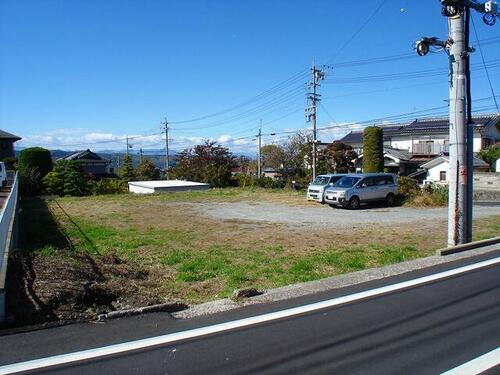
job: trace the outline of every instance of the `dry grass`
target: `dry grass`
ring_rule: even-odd
[[[195,202],[245,201],[249,202],[262,200],[296,206],[314,205],[305,201],[303,193],[257,189],[221,189],[205,193],[190,193],[170,195],[136,196],[126,195],[77,198],[66,198],[48,202],[48,206],[59,229],[72,243],[75,250],[96,257],[113,254],[148,271],[147,285],[162,298],[179,299],[188,302],[200,302],[227,296],[234,288],[249,287],[268,288],[335,275],[341,273],[397,262],[433,254],[434,250],[445,245],[446,227],[444,222],[403,223],[389,228],[374,225],[338,230],[320,231],[282,225],[239,220],[215,220],[202,216],[191,208]],[[480,237],[490,236],[500,227],[500,216],[475,222],[481,228]],[[37,254],[50,256],[59,253],[55,249],[40,244],[34,247]]]

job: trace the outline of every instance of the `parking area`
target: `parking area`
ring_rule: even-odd
[[[208,203],[197,203],[189,204],[190,209],[208,217],[216,219],[285,224],[293,226],[326,227],[331,228],[361,226],[368,224],[406,224],[414,222],[442,221],[447,219],[447,207],[435,208],[387,207],[383,205],[367,205],[355,210],[351,210],[339,208],[332,208],[326,205],[312,203],[306,206],[297,207],[289,205],[269,202],[212,202]],[[473,214],[475,218],[500,215],[500,207],[493,202],[474,206]]]

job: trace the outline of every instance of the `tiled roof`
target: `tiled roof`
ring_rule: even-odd
[[[412,155],[409,151],[405,150],[397,149],[389,147],[384,147],[384,153],[392,156],[398,159],[403,161],[407,161],[411,159]]]
[[[0,130],[0,139],[13,139],[17,141],[17,140],[21,140],[22,138],[7,132],[2,130]]]
[[[384,140],[389,140],[389,138],[393,136],[410,135],[423,135],[446,134],[449,132],[449,119],[442,117],[444,118],[416,119],[410,123],[393,124],[380,126],[383,130]],[[474,127],[477,131],[481,132],[489,126],[500,122],[500,115],[480,115],[473,117]],[[352,131],[342,138],[341,141],[345,143],[363,143],[363,131]]]
[[[97,154],[88,149],[81,151],[77,151],[64,157],[59,159],[60,160],[90,160],[103,161],[107,161]]]

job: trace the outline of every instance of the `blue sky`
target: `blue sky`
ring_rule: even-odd
[[[171,122],[172,149],[179,149],[207,138],[218,140],[236,151],[253,150],[255,144],[252,138],[234,139],[254,135],[262,118],[265,133],[280,132],[307,127],[304,116],[307,70],[313,63],[333,65],[319,91],[324,97],[318,113],[318,126],[339,126],[320,133],[320,140],[329,141],[351,130],[345,124],[443,106],[448,95],[446,54],[438,53],[422,57],[410,57],[392,62],[345,66],[335,64],[381,57],[413,53],[413,42],[423,36],[447,37],[447,24],[437,0],[388,0],[348,45],[344,45],[383,1],[315,0],[256,0],[252,1],[214,0],[155,1],[151,0],[60,0],[0,0],[0,121],[2,129],[24,137],[17,145],[23,147],[36,145],[65,149],[125,149],[124,136],[150,135],[133,139],[134,148],[161,148],[160,122],[166,115]],[[475,22],[486,60],[493,64],[489,71],[494,88],[499,82],[499,70],[495,63],[500,57],[500,24],[488,28],[475,13]],[[473,98],[478,99],[492,96],[477,52],[472,55],[473,73]],[[179,122],[212,114],[246,101],[286,80],[284,84],[247,104],[225,113],[198,121],[183,123]],[[444,74],[407,79],[399,75],[393,80],[373,76],[428,70],[441,69]],[[475,110],[495,112],[491,99],[474,103]],[[265,137],[265,143],[282,141],[286,134]]]

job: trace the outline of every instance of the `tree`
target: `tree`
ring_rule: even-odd
[[[158,168],[148,159],[143,159],[140,163],[135,172],[137,179],[143,181],[154,180],[158,180],[160,176],[160,172]]]
[[[285,163],[285,152],[281,146],[271,144],[261,147],[262,163],[264,167],[272,168],[276,170],[283,168]]]
[[[172,170],[172,175],[177,178],[200,182],[210,183],[213,187],[221,187],[228,186],[232,183],[231,176],[232,178],[231,169],[237,166],[236,159],[228,149],[211,141],[204,141],[206,142],[193,148],[183,150],[177,157],[177,165]]]
[[[42,187],[42,181],[44,176],[51,171],[53,166],[50,151],[40,147],[31,147],[33,148],[28,148],[21,151],[18,158],[18,168],[20,176],[20,188],[24,195],[29,196],[34,196],[40,194]]]
[[[366,127],[363,134],[363,172],[367,173],[378,172],[383,172],[384,168],[383,145],[383,131],[381,128],[374,126]]]
[[[352,171],[355,169],[353,160],[357,158],[357,152],[353,151],[352,147],[343,143],[339,141],[334,141],[333,143],[329,144],[326,148],[322,153],[328,165],[330,171],[332,171],[335,173],[347,173]]]
[[[82,196],[87,194],[88,186],[87,181],[83,175],[83,174],[76,162],[68,160],[60,160],[55,163],[53,170],[44,177],[43,182],[46,191],[50,194],[55,194],[61,196]]]
[[[18,168],[21,169],[32,168],[36,168],[42,178],[51,171],[53,167],[52,158],[49,150],[39,147],[33,147],[22,150],[19,154],[18,159]]]
[[[311,136],[306,133],[301,132],[289,137],[283,146],[284,156],[284,161],[285,173],[292,176],[297,175],[301,177],[307,173],[305,165],[311,165],[311,155],[312,151]]]
[[[480,158],[484,161],[489,164],[490,170],[490,171],[494,171],[495,168],[495,164],[498,159],[500,159],[500,143],[497,143],[485,149],[479,151],[478,154],[479,158]]]
[[[136,175],[130,155],[125,155],[123,159],[123,166],[119,169],[118,174],[121,179],[127,182],[135,180],[136,176]]]

